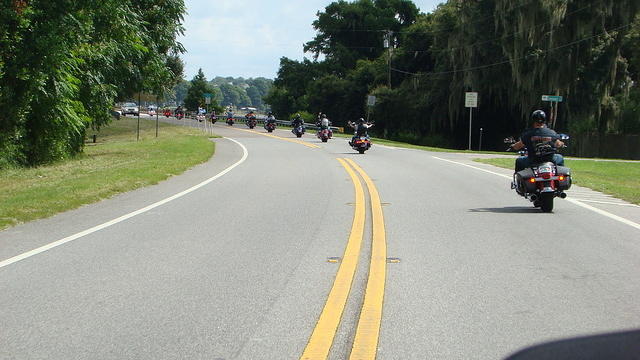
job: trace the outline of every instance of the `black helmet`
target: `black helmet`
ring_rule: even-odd
[[[545,123],[546,121],[546,115],[544,111],[540,110],[536,110],[532,113],[531,118],[534,122],[541,123]]]

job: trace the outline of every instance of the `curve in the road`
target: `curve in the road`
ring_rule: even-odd
[[[144,213],[172,201],[192,192],[210,183],[223,176],[244,162],[248,156],[248,151],[244,145],[236,140],[227,138],[240,146],[243,151],[243,156],[236,162],[214,176],[207,179],[181,192],[147,206],[104,223],[64,238],[15,256],[0,262],[0,268],[4,267],[44,252],[67,243],[109,227],[136,216]]]
[[[321,148],[321,146],[303,141],[301,140],[286,138],[271,134],[267,133],[264,133],[252,130],[235,128],[231,127],[231,129],[247,132],[277,139],[290,142],[299,144],[312,148]]]
[[[352,349],[350,359],[375,359],[380,332],[386,275],[386,258],[387,254],[385,227],[381,201],[376,186],[366,172],[351,159],[347,159],[350,165],[358,172],[365,182],[370,194],[373,226],[372,241],[372,249],[369,273],[362,310],[360,315]]]
[[[347,302],[356,270],[364,232],[365,218],[365,199],[362,184],[353,170],[344,159],[337,159],[348,173],[354,185],[355,195],[355,208],[351,232],[340,266],[324,307],[307,345],[300,359],[326,359],[330,350]]]

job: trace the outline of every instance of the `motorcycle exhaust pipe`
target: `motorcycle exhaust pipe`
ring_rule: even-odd
[[[564,192],[561,192],[559,195],[559,196],[561,199],[565,199],[567,196],[568,195]]]
[[[538,200],[538,198],[537,194],[534,194],[530,196],[531,200],[532,201],[534,202]]]

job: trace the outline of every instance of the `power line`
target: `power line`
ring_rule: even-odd
[[[466,45],[437,50],[429,49],[419,49],[421,50],[399,48],[410,53],[427,53],[436,54],[469,48],[471,48],[480,45],[498,41],[503,39],[512,37],[530,30],[545,26],[552,23],[552,20],[539,24],[520,30],[519,31],[498,37],[486,40],[482,40]],[[367,49],[372,50],[385,48],[382,46],[343,46],[344,48],[351,49]],[[565,13],[565,18],[569,16],[573,15],[593,6],[593,4],[590,4],[583,7],[566,14]],[[372,30],[370,31],[382,32],[386,32],[389,30]],[[365,32],[370,30],[361,30]]]
[[[418,76],[430,76],[450,74],[478,70],[500,65],[512,63],[529,58],[534,55],[526,55],[522,57],[510,60],[506,60],[498,62],[456,70],[426,73],[414,73],[398,69],[392,68],[393,71],[409,75]],[[568,47],[587,41],[599,36],[608,34],[608,33],[626,28],[634,25],[631,23],[629,24],[610,29],[598,34],[594,35],[578,40],[552,48],[546,50],[542,50],[541,53],[546,53]]]
[[[326,35],[326,32],[379,32],[383,33],[388,31],[388,29],[353,29],[333,28],[323,29]],[[495,8],[494,13],[490,15],[476,19],[474,21],[464,22],[460,25],[467,25],[479,23],[487,19],[494,18],[495,16]],[[531,0],[526,2],[519,5],[514,6],[504,12],[510,12],[538,1],[539,0]],[[423,31],[417,31],[417,32],[425,32],[432,33],[449,32],[457,27],[457,25],[448,28],[435,30]],[[400,31],[394,31],[394,33],[416,33],[415,31],[399,30]]]

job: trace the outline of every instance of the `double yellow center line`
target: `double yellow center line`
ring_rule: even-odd
[[[338,159],[349,175],[354,185],[356,201],[354,217],[351,232],[344,255],[333,285],[315,328],[303,353],[301,359],[326,359],[333,343],[347,300],[351,288],[357,265],[364,231],[365,219],[365,200],[363,188],[356,172],[361,176],[367,186],[371,200],[372,225],[372,251],[368,278],[364,300],[357,327],[351,352],[350,359],[375,359],[380,330],[386,273],[386,242],[384,220],[381,203],[377,189],[368,175],[353,161],[349,159]]]

